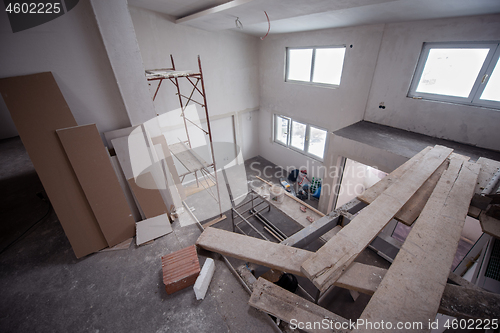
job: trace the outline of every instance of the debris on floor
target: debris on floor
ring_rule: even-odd
[[[207,258],[195,283],[193,288],[196,296],[196,300],[204,299],[213,276],[215,269],[215,263],[213,259]]]

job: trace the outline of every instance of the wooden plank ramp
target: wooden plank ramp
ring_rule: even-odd
[[[395,328],[398,322],[419,322],[423,325],[419,332],[429,332],[428,322],[434,320],[438,310],[461,234],[480,167],[481,166],[452,157],[448,170],[444,173],[402,247],[378,288],[359,319],[367,321],[392,323]],[[355,332],[388,332],[393,330],[371,329],[366,327]],[[404,332],[411,330],[398,330]]]
[[[368,206],[361,211],[353,220],[331,239],[312,256],[302,264],[301,269],[305,276],[309,278],[320,291],[324,292],[335,282],[356,258],[373,240],[401,208],[415,193],[446,159],[451,154],[452,150],[442,146],[436,146],[424,155],[416,158],[417,160],[407,172],[382,193]]]
[[[326,332],[345,333],[349,332],[349,321],[342,317],[331,312],[320,306],[309,301],[266,280],[261,277],[253,284],[253,291],[249,301],[249,305],[274,316],[292,325],[292,328],[296,327],[306,332]]]

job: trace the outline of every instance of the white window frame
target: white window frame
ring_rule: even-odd
[[[291,145],[291,137],[293,118],[277,114],[274,114],[273,121],[273,141],[278,144],[282,146],[304,155],[322,162],[324,161],[325,154],[327,150],[328,142],[328,138],[329,134],[327,129],[321,127],[316,125],[297,120],[295,122],[306,125],[306,129],[304,147],[304,151]],[[311,126],[312,127],[326,132],[325,142],[323,154],[323,158],[321,158],[316,155],[309,153],[310,131]],[[277,133],[276,131],[278,123],[277,118],[279,117],[288,120],[287,141],[286,145],[282,142],[277,139]]]
[[[440,42],[424,43],[407,96],[411,98],[453,103],[474,106],[487,107],[496,109],[500,109],[500,102],[479,99],[481,96],[500,56],[500,44],[497,40],[492,42]],[[416,90],[421,78],[430,50],[434,48],[442,49],[447,48],[488,48],[490,49],[468,97],[460,97],[436,94],[417,92]]]
[[[330,45],[328,46],[318,46],[296,47],[286,47],[285,72],[285,82],[298,83],[310,85],[321,86],[325,87],[336,88],[340,86],[340,84],[331,84],[315,82],[313,80],[315,61],[316,49],[324,49],[343,48],[347,51],[346,45],[336,45],[334,46]],[[295,80],[288,79],[289,67],[289,50],[299,50],[301,49],[312,49],[312,55],[309,81]],[[342,78],[345,60],[345,55],[342,65],[341,75],[340,82],[342,82]]]

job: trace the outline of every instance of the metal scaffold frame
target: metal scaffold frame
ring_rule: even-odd
[[[155,100],[163,81],[168,79],[176,88],[181,110],[181,116],[183,119],[187,140],[169,146],[172,153],[187,170],[187,172],[180,175],[182,182],[187,175],[194,174],[198,188],[200,183],[214,199],[218,203],[220,216],[222,216],[222,210],[218,182],[217,170],[208,108],[202,69],[200,57],[198,55],[198,62],[199,72],[187,71],[178,71],[175,67],[173,56],[170,56],[172,67],[152,70],[146,70],[146,75],[147,81],[159,81],[153,97],[153,101]],[[209,140],[212,161],[209,164],[193,151],[188,128],[188,123],[193,125],[207,135]],[[207,130],[186,117],[185,110],[190,103],[199,105],[204,109],[207,123]],[[181,93],[180,79],[185,79],[191,84],[192,88],[189,94],[187,95]],[[216,194],[212,191],[209,179],[215,183]],[[198,178],[198,171],[203,178],[202,182]],[[209,169],[209,168],[213,168],[213,176]],[[207,184],[204,186],[203,180]]]

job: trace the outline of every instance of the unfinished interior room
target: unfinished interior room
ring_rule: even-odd
[[[62,1],[3,1],[0,25],[0,332],[487,332],[500,332],[500,0],[66,0]]]

